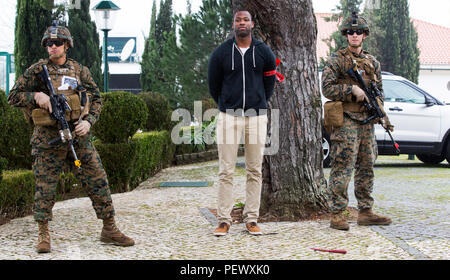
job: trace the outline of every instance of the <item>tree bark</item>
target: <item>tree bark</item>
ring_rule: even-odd
[[[277,85],[274,94],[269,101],[270,111],[279,110],[279,150],[275,155],[265,156],[263,164],[263,181],[260,213],[262,219],[267,218],[294,221],[308,218],[327,211],[326,182],[323,172],[322,163],[323,158],[322,145],[322,107],[319,86],[318,67],[316,55],[317,26],[311,0],[232,0],[233,11],[246,10],[250,12],[255,22],[255,35],[269,46],[281,63],[277,70],[286,76],[285,82]],[[275,135],[274,131],[275,127],[271,120],[269,112],[269,126],[268,131]]]

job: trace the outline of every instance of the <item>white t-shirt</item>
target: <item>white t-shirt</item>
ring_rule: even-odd
[[[249,48],[249,47],[245,48],[239,48],[241,51],[243,55],[244,55]]]

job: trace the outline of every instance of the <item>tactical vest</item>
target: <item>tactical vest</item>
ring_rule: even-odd
[[[358,82],[351,78],[347,71],[352,68],[356,63],[357,70],[362,71],[361,75],[367,86],[373,81],[378,83],[376,76],[375,67],[372,60],[369,55],[363,52],[360,56],[355,56],[348,48],[337,51],[337,55],[339,56],[340,60],[344,62],[342,75],[338,80],[338,84],[348,84],[360,86]],[[344,111],[349,112],[364,112],[364,107],[361,103],[357,103],[351,100],[347,100],[343,103]]]
[[[346,101],[329,101],[324,104],[324,126],[329,133],[335,128],[343,127],[344,117],[344,112],[350,118],[361,121],[368,117],[368,113],[363,103],[358,103],[352,100],[353,96],[351,93]],[[351,67],[352,69],[355,63],[359,71],[363,71],[361,75],[366,84],[370,84],[371,81],[376,81],[376,76],[375,69],[373,62],[367,54],[363,53],[361,57],[357,57],[347,48],[339,50],[337,53],[339,62],[344,62],[341,65],[342,71],[338,80],[337,81],[338,84],[345,84],[358,85],[360,84],[352,78],[347,72]]]
[[[64,66],[60,66],[48,64],[48,60],[42,60],[43,64],[47,64],[49,75],[50,76],[55,93],[59,95],[63,93],[71,110],[65,111],[65,117],[68,122],[74,122],[78,121],[88,114],[90,106],[90,101],[89,103],[90,96],[82,86],[81,88],[81,83],[80,74],[83,67],[69,58]],[[40,108],[32,110],[32,120],[35,125],[52,126],[56,124],[56,120],[51,119],[49,112],[47,110]]]

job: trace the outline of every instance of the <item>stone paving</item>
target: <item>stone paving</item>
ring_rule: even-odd
[[[217,161],[167,168],[142,184],[133,192],[112,195],[117,215],[116,219],[121,230],[136,240],[136,246],[125,248],[103,244],[99,240],[102,222],[96,219],[89,198],[80,198],[56,203],[54,210],[54,221],[50,223],[52,242],[52,253],[39,255],[35,251],[37,228],[32,216],[16,219],[0,227],[0,259],[124,259],[153,260],[157,259],[200,260],[204,259],[213,260],[261,259],[270,260],[316,260],[325,259],[348,260],[356,259],[369,260],[379,259],[400,260],[431,259],[450,259],[450,232],[449,227],[450,207],[450,169],[448,164],[432,167],[401,157],[380,157],[376,164],[375,203],[375,211],[388,215],[394,220],[391,226],[368,227],[358,226],[352,221],[350,231],[344,232],[330,229],[328,220],[293,222],[267,223],[260,224],[264,233],[273,233],[257,237],[248,235],[241,224],[232,226],[227,236],[218,238],[211,234],[215,227],[202,213],[201,209],[216,207],[217,185],[198,188],[156,188],[163,181],[208,181],[213,183],[217,181],[218,165]],[[244,186],[245,172],[240,166],[236,169],[234,195],[236,202],[244,202],[245,196]],[[324,249],[342,249],[347,251],[346,255],[312,251],[312,247]],[[350,206],[356,206],[352,183],[349,188]],[[324,170],[328,178],[329,169]]]

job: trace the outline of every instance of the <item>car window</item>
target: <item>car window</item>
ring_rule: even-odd
[[[385,97],[385,101],[396,102],[401,102],[419,104],[425,104],[425,97],[422,93],[411,87],[405,84],[400,81],[392,80],[383,80],[383,88]]]

